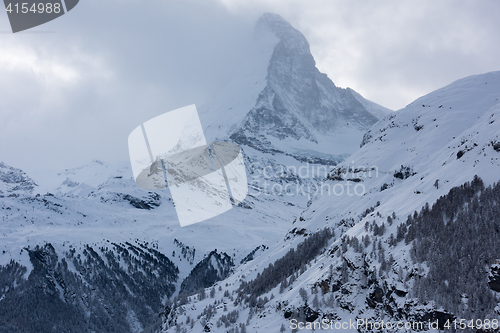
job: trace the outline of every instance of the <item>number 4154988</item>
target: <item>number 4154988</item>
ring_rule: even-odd
[[[6,9],[9,14],[14,12],[15,13],[24,13],[22,14],[31,13],[55,13],[57,14],[61,12],[61,3],[37,3],[39,4],[34,3],[31,7],[28,3],[23,3],[21,4],[17,3],[13,5],[10,2]]]
[[[463,330],[468,328],[473,329],[499,329],[499,320],[497,319],[489,320],[491,319],[483,319],[485,320],[478,319],[474,320],[474,319],[469,320],[463,319],[450,321],[449,318],[444,325],[444,328],[451,329],[449,328],[459,329]]]

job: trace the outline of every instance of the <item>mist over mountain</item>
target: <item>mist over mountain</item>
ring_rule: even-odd
[[[77,168],[38,178],[0,162],[0,332],[284,332],[297,331],[299,322],[309,331],[351,321],[430,323],[436,320],[441,331],[456,319],[488,319],[490,324],[500,316],[499,268],[494,259],[500,259],[499,185],[500,155],[500,71],[463,78],[418,99],[395,113],[362,98],[356,91],[337,87],[328,77],[318,71],[304,36],[276,14],[264,14],[258,21],[248,58],[225,90],[198,110],[207,140],[231,140],[242,146],[250,188],[247,198],[232,209],[206,221],[181,229],[169,189],[149,191],[135,185],[130,165],[112,165],[96,160]],[[346,331],[369,332],[368,325]],[[411,330],[429,331],[428,327],[417,327]]]
[[[345,89],[337,87],[328,77],[317,69],[307,41],[303,35],[277,14],[266,13],[257,22],[255,29],[255,43],[252,58],[241,75],[230,84],[230,88],[222,92],[215,99],[200,108],[201,117],[207,125],[207,135],[219,138],[229,138],[235,142],[265,152],[275,151],[290,154],[301,160],[318,161],[318,157],[323,157],[323,162],[336,163],[356,150],[364,132],[380,119],[392,111],[367,100],[350,88]]]

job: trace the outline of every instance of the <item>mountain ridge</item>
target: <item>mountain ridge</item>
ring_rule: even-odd
[[[290,318],[300,322],[347,322],[356,320],[422,322],[438,320],[442,330],[446,321],[479,311],[489,318],[497,318],[500,314],[499,294],[487,295],[494,292],[487,283],[494,279],[495,271],[488,268],[498,256],[493,253],[481,256],[481,263],[466,262],[450,253],[445,255],[461,267],[475,267],[474,272],[460,271],[465,276],[474,276],[481,285],[474,289],[473,284],[448,282],[465,289],[448,291],[446,281],[433,281],[434,276],[447,276],[441,272],[448,262],[439,262],[439,254],[428,250],[425,244],[438,237],[447,244],[446,248],[461,248],[461,244],[473,244],[475,240],[449,239],[445,235],[427,234],[426,223],[420,222],[418,243],[411,237],[417,220],[425,221],[435,202],[449,202],[445,209],[456,214],[463,208],[469,215],[475,215],[467,207],[480,204],[477,198],[463,207],[453,207],[460,193],[470,193],[469,189],[486,188],[485,195],[497,192],[500,179],[500,72],[491,72],[461,79],[416,100],[407,107],[386,117],[371,128],[363,146],[346,160],[337,165],[323,184],[331,192],[316,193],[284,239],[253,260],[237,267],[233,275],[218,284],[223,290],[214,296],[228,302],[224,295],[239,295],[238,305],[228,306],[227,311],[240,314],[236,324],[224,327],[217,325],[220,315],[204,316],[194,326],[194,331],[201,331],[209,322],[213,333],[235,328],[237,324],[261,331],[273,327],[287,331],[293,328]],[[320,254],[300,268],[292,262],[282,269],[294,272],[289,276],[280,275],[279,263],[285,264],[286,253],[300,247],[307,235],[315,235],[327,228],[338,237],[330,238]],[[245,286],[265,283],[260,278],[265,270],[278,278],[264,285],[256,300]],[[485,235],[480,225],[482,244],[493,241],[491,249],[500,247],[495,229]],[[204,308],[210,301],[193,301],[184,307]],[[488,295],[488,309],[479,309],[478,298]],[[194,317],[202,312],[188,310],[177,322],[184,323],[186,316]],[[429,284],[441,291],[424,297]],[[355,185],[363,188],[361,195],[353,195]],[[492,218],[488,218],[489,227],[499,224]],[[172,332],[177,328],[165,326],[163,332]],[[341,195],[333,192],[341,187],[345,190]],[[458,297],[460,304],[446,303]],[[476,289],[481,294],[466,296]],[[433,266],[428,266],[424,260],[432,260]],[[497,203],[498,197],[488,199]]]
[[[259,54],[245,75],[256,83],[238,89],[242,91],[249,91],[248,97],[238,99],[246,100],[244,105],[234,100],[227,92],[223,93],[214,100],[200,107],[200,117],[206,120],[206,135],[222,139],[230,139],[235,142],[265,152],[275,152],[286,153],[303,160],[313,159],[315,153],[330,157],[322,160],[335,164],[354,151],[361,140],[363,133],[381,117],[391,111],[365,99],[351,89],[338,88],[325,74],[319,72],[305,37],[279,15],[266,13],[257,22],[255,28],[257,38],[254,52]],[[228,120],[222,128],[209,118],[209,113]],[[230,89],[234,89],[241,83],[235,82]]]

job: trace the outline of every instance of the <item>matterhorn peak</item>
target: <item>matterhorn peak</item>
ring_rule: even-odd
[[[264,13],[256,22],[255,33],[258,41],[255,46],[253,57],[240,67],[246,71],[234,78],[229,87],[220,94],[212,101],[201,107],[200,117],[205,125],[209,136],[219,139],[229,139],[243,146],[248,146],[262,152],[284,153],[301,161],[330,164],[335,164],[358,149],[364,133],[390,110],[367,100],[353,90],[338,87],[324,74],[319,71],[306,38],[279,14]],[[225,120],[222,125],[219,119]]]
[[[258,20],[256,24],[255,29],[257,35],[268,32],[273,33],[281,42],[287,48],[292,49],[296,52],[309,55],[314,63],[314,61],[309,49],[309,44],[303,34],[295,28],[283,18],[280,15],[271,13],[264,13]]]

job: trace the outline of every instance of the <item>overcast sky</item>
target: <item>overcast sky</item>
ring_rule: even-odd
[[[500,2],[495,0],[484,1],[436,0],[429,1],[297,0],[82,0],[71,12],[53,21],[23,33],[11,34],[6,12],[0,11],[0,161],[28,170],[49,168],[59,170],[84,164],[95,158],[111,162],[128,160],[127,135],[142,122],[170,110],[191,104],[201,105],[219,91],[229,80],[251,37],[254,23],[263,12],[279,13],[307,37],[319,69],[330,77],[338,87],[352,87],[366,98],[396,111],[421,96],[462,77],[500,69]]]

